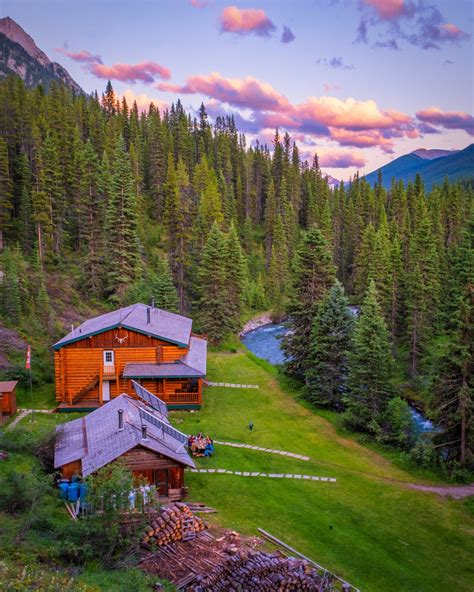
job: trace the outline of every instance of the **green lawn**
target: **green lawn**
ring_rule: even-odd
[[[17,406],[21,408],[48,409],[56,408],[57,404],[54,393],[54,384],[47,383],[40,385],[34,385],[32,391],[31,391],[29,387],[17,387],[16,391],[17,399]]]
[[[297,473],[336,477],[337,483],[312,482],[258,478],[211,474],[186,474],[192,499],[204,502],[216,508],[219,513],[211,517],[219,524],[249,534],[257,534],[256,527],[262,527],[365,591],[391,591],[436,592],[473,590],[474,521],[468,504],[409,489],[405,484],[418,479],[372,449],[360,445],[352,438],[336,431],[334,424],[297,402],[294,395],[284,391],[275,376],[247,354],[211,353],[209,357],[209,380],[261,385],[259,390],[243,390],[211,387],[204,390],[204,408],[198,413],[172,413],[178,428],[188,433],[200,431],[211,434],[215,439],[242,442],[309,455],[313,460],[306,462],[255,451],[218,446],[214,457],[210,460],[198,459],[199,466],[248,471]],[[254,421],[254,432],[248,430],[248,420]]]

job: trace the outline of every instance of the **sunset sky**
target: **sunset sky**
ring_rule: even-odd
[[[0,4],[2,16],[10,16],[18,22],[52,60],[62,63],[86,92],[103,91],[109,77],[116,91],[143,108],[152,100],[163,108],[180,97],[186,109],[196,110],[203,100],[211,116],[224,112],[234,113],[239,129],[246,133],[249,141],[259,139],[270,144],[276,125],[290,133],[307,159],[317,150],[323,170],[339,179],[347,179],[357,170],[368,173],[389,160],[418,148],[463,148],[474,141],[473,72],[473,42],[474,2],[468,0],[280,0],[267,1],[159,0],[119,2],[115,0],[3,0]]]

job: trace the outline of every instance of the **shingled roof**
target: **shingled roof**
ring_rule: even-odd
[[[140,414],[140,410],[144,411],[169,425],[167,417],[143,403],[127,395],[123,394],[84,417],[61,425],[56,428],[57,437],[54,466],[58,468],[75,461],[82,460],[82,476],[86,477],[118,458],[136,446],[142,446],[184,465],[194,468],[195,464],[181,443],[170,434],[151,423],[147,422],[147,438],[143,441],[141,429],[143,420]],[[123,410],[124,429],[119,432],[118,415],[118,409]]]
[[[123,374],[123,378],[197,378],[204,377],[206,373],[207,341],[194,336],[190,338],[189,349],[186,355],[182,357],[179,361],[172,363],[130,363],[126,364]]]
[[[54,349],[58,350],[64,345],[78,341],[90,336],[99,334],[108,330],[121,327],[173,343],[181,347],[188,347],[190,340],[192,324],[192,319],[157,308],[138,303],[87,320],[53,345]]]

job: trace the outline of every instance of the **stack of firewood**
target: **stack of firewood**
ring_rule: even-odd
[[[150,525],[146,526],[144,530],[144,535],[142,539],[142,544],[147,547],[151,545],[157,545],[161,546],[166,545],[172,542],[181,540],[183,535],[183,523],[187,521],[187,528],[193,529],[196,533],[208,528],[208,524],[200,517],[194,515],[186,504],[182,503],[177,503],[165,506],[157,513],[151,516],[152,519]]]
[[[267,553],[251,550],[247,552],[240,550],[218,566],[214,571],[207,575],[198,577],[198,581],[191,589],[195,592],[225,592],[242,590],[260,592],[270,591],[274,592],[299,591],[308,590],[322,592],[333,590],[334,580],[329,574],[319,573],[314,567],[304,560],[285,557],[278,553]]]

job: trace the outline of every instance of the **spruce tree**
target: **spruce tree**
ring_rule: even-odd
[[[136,197],[133,190],[133,183],[129,156],[126,152],[123,138],[120,138],[116,145],[110,195],[107,214],[107,232],[108,236],[107,249],[108,260],[107,267],[108,288],[111,300],[120,301],[129,284],[134,281],[138,262],[138,223]]]
[[[273,314],[277,318],[281,318],[284,314],[287,302],[287,297],[289,290],[289,265],[288,248],[283,223],[280,215],[278,215],[274,227],[271,255],[268,270],[268,294]]]
[[[241,319],[243,310],[245,290],[247,277],[246,261],[242,251],[239,238],[233,223],[225,240],[224,251],[224,258],[226,281],[226,293],[228,324],[230,329],[235,332],[240,328]]]
[[[198,271],[198,287],[197,318],[199,327],[208,337],[212,343],[220,343],[230,331],[226,296],[226,263],[224,255],[225,240],[223,234],[219,228],[217,222],[214,222],[207,239]]]
[[[347,389],[348,355],[350,349],[354,324],[354,316],[348,308],[348,302],[342,285],[337,279],[322,301],[317,307],[317,311],[313,322],[310,347],[305,374],[305,396],[312,403],[319,406],[328,407],[340,411],[343,407],[343,397]]]
[[[312,327],[318,304],[324,297],[335,278],[335,268],[332,261],[332,254],[327,242],[318,228],[311,228],[304,236],[295,257],[294,266],[294,278],[291,296],[291,301],[288,307],[288,312],[292,326],[292,330],[283,341],[282,347],[287,357],[286,370],[291,375],[303,378],[310,345]]]
[[[388,402],[394,396],[391,381],[393,370],[393,361],[389,339],[389,333],[378,302],[375,283],[371,280],[355,328],[352,348],[349,357],[348,391],[344,398],[344,402],[346,406],[346,421],[352,428],[377,434],[380,432]]]
[[[10,231],[12,225],[13,211],[13,186],[9,166],[8,149],[7,144],[3,138],[0,138],[0,229],[7,233]]]
[[[2,254],[0,259],[3,269],[3,280],[0,284],[0,290],[2,310],[2,315],[7,323],[14,326],[19,324],[21,312],[21,306],[20,283],[17,263],[14,252],[7,247]]]

